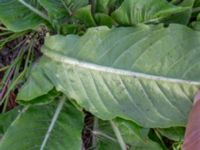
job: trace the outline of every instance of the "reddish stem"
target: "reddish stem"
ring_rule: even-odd
[[[0,93],[0,102],[2,100],[8,88],[8,86],[12,77],[13,73],[14,75],[15,67],[13,67],[9,73],[9,74],[5,83]]]

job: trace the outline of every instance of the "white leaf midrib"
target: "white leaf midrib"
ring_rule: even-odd
[[[101,72],[116,74],[125,76],[129,76],[135,78],[140,78],[152,80],[157,81],[163,81],[173,83],[181,84],[185,84],[197,86],[200,86],[200,82],[196,81],[187,80],[174,78],[159,76],[142,73],[131,71],[121,69],[113,68],[96,64],[90,63],[83,61],[78,60],[74,58],[68,57],[69,56],[59,54],[59,53],[52,50],[50,48],[44,47],[42,51],[47,57],[52,59],[55,61],[63,63],[70,65],[73,65],[79,67],[84,68]]]
[[[55,112],[52,119],[48,129],[46,133],[44,138],[40,147],[40,150],[44,150],[45,147],[50,136],[55,124],[62,109],[64,105],[65,101],[66,98],[64,97],[62,98],[61,98],[58,104]]]

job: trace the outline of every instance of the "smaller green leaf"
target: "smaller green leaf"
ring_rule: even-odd
[[[109,27],[113,27],[111,26],[115,24],[113,19],[111,19],[113,18],[103,13],[96,13],[95,16],[95,20],[98,25],[105,25]]]
[[[48,94],[49,91],[53,89],[53,85],[52,84],[46,77],[43,71],[41,70],[40,65],[36,65],[38,66],[34,66],[34,69],[33,67],[32,72],[28,80],[20,90],[24,92],[19,92],[19,94],[17,96],[17,100],[18,100],[25,101],[23,100],[29,101],[41,96]]]
[[[76,24],[63,24],[61,27],[61,31],[62,35],[73,34],[75,34],[78,30],[79,26]]]
[[[170,15],[179,13],[184,11],[188,9],[188,7],[183,7],[175,6],[171,4],[164,0],[158,0],[160,1],[154,0],[147,0],[149,1],[143,0],[125,0],[122,4],[117,10],[112,13],[112,17],[120,24],[127,25],[134,25],[140,23],[145,23],[153,21],[160,21],[160,20],[170,16]]]
[[[79,20],[79,21],[87,26],[87,27],[96,26],[96,24],[91,12],[91,5],[89,5],[85,7],[79,9],[75,12],[74,17]]]
[[[117,6],[116,2],[119,0],[97,0],[96,3],[96,11],[99,12],[105,13],[108,14],[109,13],[109,9],[113,7],[116,7]]]
[[[63,7],[62,0],[38,0],[38,1],[40,4],[42,6],[47,10],[48,14],[49,17],[55,19],[60,19],[68,15],[66,14],[68,13],[64,6]]]
[[[182,12],[175,14],[174,13],[171,17],[170,15],[170,19],[166,20],[163,21],[166,23],[172,23],[170,22],[177,23],[186,25],[188,24],[191,17],[192,12],[192,8],[194,4],[194,1],[196,0],[184,0],[177,6],[182,7],[187,7],[188,9]]]
[[[185,128],[181,127],[172,127],[170,128],[162,129],[158,129],[158,130],[161,134],[169,139],[176,141],[183,141],[184,138]]]
[[[192,22],[191,25],[194,30],[200,31],[200,22],[198,21],[194,21],[196,22]]]
[[[42,105],[47,104],[52,102],[56,96],[60,95],[61,94],[54,89],[51,90],[51,91],[46,94],[43,95],[31,100],[32,101],[23,100],[19,100],[18,103],[24,105],[30,105],[28,104],[37,105]]]
[[[114,120],[115,125],[117,126],[122,135],[123,139],[129,148],[129,150],[154,150],[160,150],[162,149],[160,145],[151,140],[148,136],[149,129],[145,128],[143,128],[130,121],[125,120],[117,118],[117,119]],[[96,143],[99,150],[107,150],[111,149],[120,150],[120,147],[117,140],[115,135],[109,123],[108,122],[99,120],[98,129],[97,127],[95,132],[94,130],[94,133],[97,137],[97,143]]]
[[[200,7],[200,0],[195,0],[194,7]]]
[[[78,9],[87,5],[88,5],[88,0],[38,0],[38,1],[42,7],[43,6],[47,11],[49,16],[53,19],[61,19],[66,18],[70,19],[68,18]]]
[[[198,14],[197,17],[196,21],[195,21],[191,23],[191,27],[195,30],[200,31],[200,14]]]

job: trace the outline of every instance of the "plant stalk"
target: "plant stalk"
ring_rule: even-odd
[[[27,70],[30,56],[33,44],[33,42],[32,41],[29,47],[28,52],[28,53],[25,63],[24,69],[11,84],[9,88],[8,88],[6,93],[5,94],[3,99],[2,100],[3,103],[4,101],[6,98],[7,97],[8,97],[11,91],[15,86],[20,79],[23,78]],[[7,107],[7,104],[9,99],[8,98],[5,102],[3,109],[2,113],[3,112],[5,112]]]
[[[119,144],[122,150],[127,150],[126,145],[126,143],[125,143],[121,134],[118,128],[112,120],[111,119],[110,123],[113,130],[115,134]]]
[[[8,69],[9,67],[9,65],[1,68],[0,67],[0,72],[2,72]]]
[[[94,118],[93,131],[96,131],[98,128],[98,119],[99,118],[95,117]],[[96,136],[97,135],[93,134],[92,139],[92,147],[94,147],[94,150],[96,149],[96,143],[97,145]]]
[[[64,105],[66,98],[64,95],[60,100],[60,102],[59,102],[53,117],[51,121],[50,125],[47,132],[41,145],[40,150],[44,150],[48,140],[53,129],[57,120],[62,109]]]
[[[71,9],[67,7],[66,2],[65,4],[64,0],[60,0],[65,8],[71,17],[73,13],[72,13]]]
[[[96,136],[100,136],[105,138],[113,142],[118,143],[118,141],[114,138],[104,133],[97,131],[93,131],[93,134]]]

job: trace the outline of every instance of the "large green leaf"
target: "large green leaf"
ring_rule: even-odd
[[[34,12],[29,9],[17,0],[0,0],[0,21],[10,30],[17,32],[23,31],[29,29],[33,29],[37,27],[42,24],[46,23],[45,19],[44,19]],[[31,4],[30,2],[34,3],[34,0],[32,0],[28,2]],[[36,7],[35,9],[37,9]]]
[[[44,54],[43,58],[38,62],[43,66],[42,68],[45,75],[59,91],[64,92],[68,97],[76,100],[80,106],[102,119],[110,119],[119,117],[134,121],[138,124],[145,127],[158,127],[185,126],[187,117],[192,105],[192,101],[195,94],[200,89],[200,68],[199,52],[200,42],[200,33],[181,25],[172,24],[166,29],[162,25],[154,26],[123,27],[112,29],[105,27],[90,28],[84,36],[80,37],[74,35],[70,35],[65,37],[60,35],[48,37],[42,50]],[[40,87],[42,89],[46,86],[42,84]],[[25,100],[22,96],[18,100],[22,99]],[[21,93],[25,92],[22,88]],[[23,85],[28,88],[27,84]],[[37,82],[41,82],[39,78]],[[29,87],[33,86],[29,83]],[[38,93],[31,93],[36,95]]]
[[[169,3],[165,0],[147,0],[149,1],[143,0],[125,0],[122,4],[117,10],[112,13],[113,18],[119,23],[125,25],[134,25],[140,23],[144,23],[154,21],[159,21],[162,19],[164,19],[171,16],[173,14],[179,13],[184,11],[188,9],[189,8],[185,7],[175,6]]]
[[[80,150],[82,145],[81,138],[81,133],[83,125],[83,114],[77,110],[68,102],[64,98],[53,102],[53,103],[47,105],[26,107],[14,121],[11,125],[7,130],[7,131],[3,137],[0,142],[0,150],[26,150],[31,149],[36,150],[40,149],[41,150],[68,150],[66,149],[75,150]]]
[[[121,135],[129,150],[160,150],[162,149],[160,145],[157,143],[153,141],[148,137],[149,129],[142,128],[133,123],[132,122],[120,119],[116,119],[113,121],[119,130]],[[112,149],[117,150],[121,150],[115,134],[112,129],[110,123],[107,121],[103,121],[99,120],[97,126],[93,132],[94,132],[94,137],[97,137],[92,140],[96,140],[96,142],[93,141],[94,144],[93,147],[97,147],[98,150],[108,150]]]

